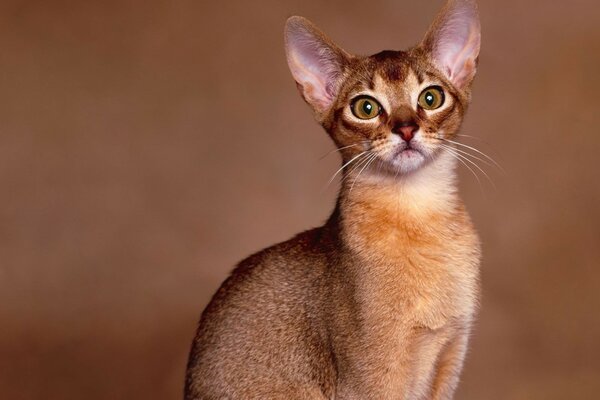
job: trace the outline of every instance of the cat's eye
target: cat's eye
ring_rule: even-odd
[[[372,119],[378,116],[381,112],[382,108],[379,104],[374,98],[367,96],[360,96],[352,101],[351,106],[352,113],[358,118],[363,120]]]
[[[423,109],[428,110],[433,110],[437,109],[443,105],[445,100],[445,96],[443,91],[441,87],[437,86],[431,86],[422,91],[419,96],[418,103]]]

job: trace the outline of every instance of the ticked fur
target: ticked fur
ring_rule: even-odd
[[[476,4],[470,0],[449,0],[420,45],[407,51],[385,51],[365,58],[344,52],[307,20],[299,17],[289,18],[285,32],[287,59],[300,92],[339,149],[343,161],[342,184],[335,210],[325,225],[264,250],[241,262],[219,289],[203,313],[190,356],[186,384],[186,399],[451,399],[458,382],[479,297],[479,240],[456,190],[456,160],[448,141],[456,137],[470,100],[470,88],[476,69],[479,47],[479,27]],[[444,92],[445,100],[437,109],[422,108],[419,95],[432,86]],[[352,104],[366,96],[381,107],[377,116],[359,119]]]

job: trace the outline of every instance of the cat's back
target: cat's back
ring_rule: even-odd
[[[289,240],[261,251],[240,262],[214,296],[202,315],[190,357],[187,377],[186,398],[214,398],[239,398],[260,396],[262,392],[271,396],[278,389],[273,387],[273,382],[285,382],[285,386],[312,387],[316,384],[322,389],[330,385],[333,378],[327,371],[331,362],[326,341],[326,331],[323,322],[325,288],[329,242],[323,228],[317,228],[300,234]],[[282,397],[287,389],[282,387]]]

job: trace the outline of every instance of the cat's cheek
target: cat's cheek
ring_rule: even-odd
[[[340,133],[347,137],[354,137],[357,139],[362,141],[367,140],[371,140],[377,137],[377,129],[379,124],[375,121],[371,122],[364,122],[354,121],[343,118],[339,121],[338,125]]]

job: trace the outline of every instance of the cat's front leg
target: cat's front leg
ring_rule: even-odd
[[[468,343],[468,331],[462,331],[445,346],[440,355],[437,363],[435,375],[432,387],[432,400],[448,400],[452,399],[459,381],[460,373],[462,369]]]

